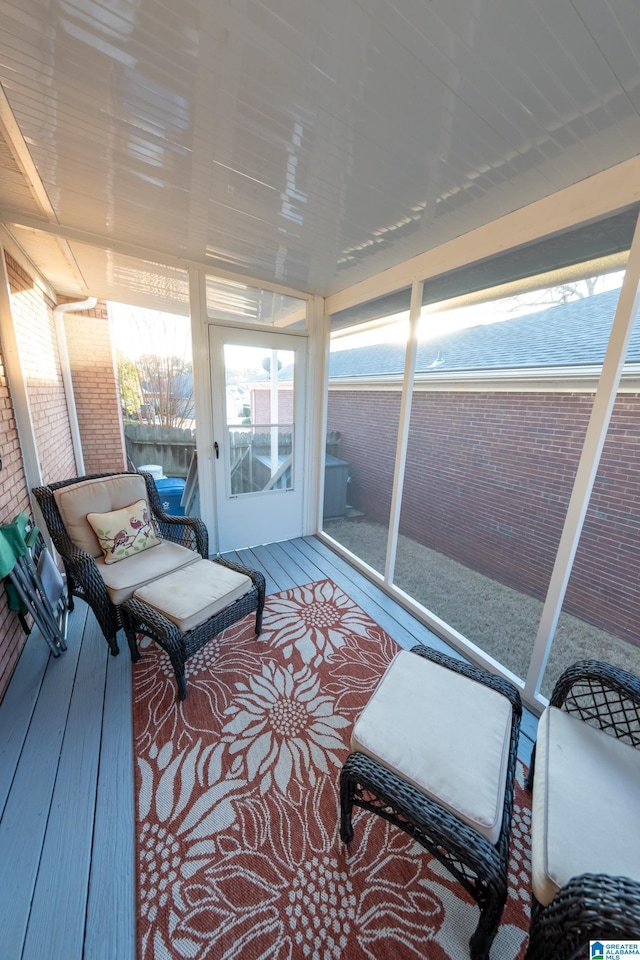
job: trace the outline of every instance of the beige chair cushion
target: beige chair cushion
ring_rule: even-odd
[[[124,559],[114,564],[106,565],[102,556],[96,559],[98,569],[105,583],[110,599],[115,605],[119,605],[132,597],[137,589],[158,578],[163,577],[174,571],[194,564],[201,559],[200,554],[187,548],[169,541],[161,540],[159,544],[154,548]]]
[[[95,558],[103,556],[98,539],[86,518],[89,512],[103,513],[124,508],[141,498],[147,499],[146,485],[143,477],[138,474],[123,474],[112,477],[86,480],[54,491],[54,496],[63,522],[74,545],[88,552]]]
[[[640,751],[558,708],[548,707],[544,712],[538,726],[532,809],[532,884],[535,897],[543,905],[549,904],[557,892],[573,877],[586,872],[628,876],[640,882]]]
[[[136,591],[135,597],[157,610],[178,626],[183,633],[194,628],[216,614],[248,592],[252,586],[251,578],[209,560],[200,560],[187,568],[169,575]]]
[[[499,837],[502,821],[511,731],[512,710],[510,702],[503,696],[481,684],[407,651],[402,651],[396,655],[354,728],[350,748],[370,756],[429,796],[494,843]]]

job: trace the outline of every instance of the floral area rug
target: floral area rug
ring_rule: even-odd
[[[168,658],[154,643],[141,639],[142,660],[133,666],[137,821],[137,915],[139,960],[304,960],[458,960],[468,956],[468,942],[478,920],[478,908],[446,871],[407,835],[366,811],[354,811],[354,839],[346,849],[338,835],[338,782],[354,722],[399,646],[332,582],[325,580],[268,597],[260,639],[254,636],[254,618],[249,616],[208,643],[187,664],[188,697],[183,703],[175,700],[175,680]],[[509,900],[491,954],[492,960],[516,960],[524,955],[529,916],[529,803],[523,787],[524,770],[519,764],[512,841]]]

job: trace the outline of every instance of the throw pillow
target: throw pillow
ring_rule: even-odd
[[[105,513],[88,513],[86,518],[96,535],[104,554],[105,564],[112,564],[160,543],[152,524],[147,500],[141,499],[124,508]]]

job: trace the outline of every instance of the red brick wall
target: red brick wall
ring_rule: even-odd
[[[5,374],[2,345],[0,342],[0,450],[2,457],[2,469],[0,479],[0,525],[9,522],[20,512],[30,512],[29,501],[14,413]],[[8,684],[24,644],[25,637],[16,614],[8,610],[4,587],[0,587],[0,701]]]
[[[43,481],[49,482],[77,475],[55,330],[53,310],[55,305],[36,282],[10,255],[5,253],[11,298],[11,307]],[[67,315],[68,340],[86,472],[122,469],[125,465],[118,394],[105,304],[83,316]],[[0,524],[11,521],[20,511],[32,513],[21,455],[12,401],[6,379],[2,349],[0,344],[0,449],[3,460],[0,488]],[[8,610],[4,589],[0,588],[0,699],[4,693],[24,645],[25,637],[16,614]]]
[[[7,253],[6,258],[12,301],[12,310],[42,474],[43,482],[50,482],[75,476],[76,469],[53,319],[53,304],[28,274]]]
[[[9,255],[5,253],[11,296],[12,310],[43,474],[48,479],[59,479],[73,472],[73,458],[53,328],[52,304],[33,280]],[[15,419],[13,404],[5,374],[3,346],[0,342],[0,448],[3,464],[0,480],[0,525],[9,522],[20,512],[32,514]],[[25,636],[16,614],[8,610],[5,591],[0,587],[0,699],[4,694],[25,642]]]
[[[417,392],[413,401],[401,524],[401,532],[506,585],[543,599],[550,577],[592,405],[590,394],[450,392]],[[564,609],[635,644],[640,644],[640,443],[640,395],[621,395],[617,401],[567,593]],[[388,524],[400,398],[398,393],[330,390],[327,429],[341,431],[339,456],[349,462],[351,504],[374,519]]]
[[[86,473],[99,473],[126,469],[126,457],[119,396],[106,303],[100,301],[92,310],[65,314],[65,326],[74,393]]]
[[[255,424],[269,424],[271,420],[271,394],[270,389],[251,388],[250,398],[251,422]],[[292,423],[294,419],[293,412],[293,389],[280,389],[278,393],[278,418],[280,423]]]
[[[350,505],[365,512],[368,516],[386,525],[389,521],[400,407],[400,394],[396,392],[372,391],[329,391],[327,431],[338,430],[341,434],[337,456],[348,462],[350,479],[348,497]]]

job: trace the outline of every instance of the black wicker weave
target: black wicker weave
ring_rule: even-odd
[[[590,659],[577,662],[565,670],[555,684],[550,701],[551,706],[561,708],[584,721],[596,726],[636,747],[640,747],[640,680],[634,674],[606,662]],[[532,788],[535,765],[535,749],[534,745],[526,787]]]
[[[113,656],[119,652],[116,635],[122,625],[121,608],[112,603],[94,558],[88,553],[76,547],[71,540],[64,525],[54,497],[54,491],[86,480],[106,478],[123,475],[116,472],[83,476],[53,483],[33,489],[52,540],[64,563],[69,596],[69,608],[73,610],[73,595],[84,599],[93,610]],[[170,516],[164,512],[152,475],[140,470],[146,485],[148,500],[154,524],[160,537],[197,551],[205,560],[208,556],[208,533],[205,525],[199,518]]]
[[[640,939],[640,884],[630,878],[588,873],[571,879],[544,908],[533,898],[529,944],[525,960],[546,960],[551,957],[561,960],[572,960],[589,956],[589,940],[611,940]],[[569,667],[556,682],[549,705],[562,709],[636,748],[640,748],[640,680],[628,671],[597,660],[582,660]],[[527,786],[532,787],[536,752],[533,753]]]
[[[340,780],[341,838],[346,844],[353,838],[352,807],[356,805],[377,814],[405,831],[441,862],[480,906],[480,919],[470,942],[471,960],[483,960],[488,957],[506,901],[509,842],[518,741],[522,708],[519,694],[515,686],[475,666],[461,662],[422,645],[416,645],[412,652],[490,687],[506,697],[512,705],[512,725],[503,817],[499,838],[495,845],[436,802],[374,760],[358,752],[350,754],[342,770]]]
[[[262,626],[262,617],[265,600],[265,578],[261,573],[224,559],[219,558],[213,562],[248,576],[252,579],[252,589],[233,603],[195,628],[183,634],[175,624],[142,601],[134,599],[125,602],[121,608],[124,625],[133,661],[141,659],[137,644],[137,634],[143,634],[155,640],[168,654],[175,672],[179,699],[184,701],[187,691],[185,675],[185,662],[199,649],[216,635],[251,612],[256,611],[255,632],[259,636]]]
[[[535,902],[533,910],[529,942],[525,960],[580,960],[589,958],[589,940],[640,940],[640,884],[628,878],[593,874],[584,874],[570,880],[558,893],[550,904],[543,908]]]

